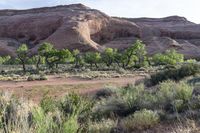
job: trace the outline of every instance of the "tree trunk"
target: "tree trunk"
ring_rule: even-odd
[[[90,63],[90,67],[92,70],[93,65],[94,64]]]
[[[95,65],[98,70],[98,66],[96,62]]]
[[[23,68],[24,75],[26,73],[26,69],[24,61],[22,64]]]
[[[75,68],[79,68],[78,62],[79,61],[75,60]]]
[[[36,66],[37,70],[39,70],[39,65],[41,61],[41,57],[39,56]]]

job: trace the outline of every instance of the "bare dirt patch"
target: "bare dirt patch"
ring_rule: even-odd
[[[16,96],[19,97],[23,97],[32,100],[36,102],[40,101],[42,97],[46,94],[56,98],[59,98],[65,95],[70,92],[74,92],[82,94],[87,94],[89,95],[96,92],[98,90],[110,85],[115,86],[123,86],[131,83],[135,83],[135,82],[144,78],[144,76],[137,76],[129,78],[124,77],[119,78],[99,79],[93,79],[93,80],[77,78],[61,78],[57,76],[49,76],[47,81],[25,81],[21,82],[11,81],[0,81],[0,90],[3,91],[7,91],[12,93]]]

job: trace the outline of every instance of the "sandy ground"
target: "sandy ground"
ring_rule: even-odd
[[[0,91],[7,91],[12,93],[18,97],[21,97],[30,99],[34,101],[40,101],[42,97],[46,94],[56,98],[59,98],[65,95],[70,92],[75,92],[83,94],[87,94],[89,95],[105,87],[110,85],[115,86],[123,86],[131,83],[135,83],[135,82],[144,78],[144,76],[138,76],[131,78],[118,78],[100,79],[96,79],[90,80],[78,78],[61,78],[54,76],[49,76],[47,81],[26,81],[22,82],[10,81],[0,81]]]

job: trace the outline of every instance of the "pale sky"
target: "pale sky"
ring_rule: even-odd
[[[200,24],[200,0],[0,0],[0,9],[24,9],[48,6],[62,5],[76,3],[81,3],[92,8],[101,10],[102,11],[111,16],[126,17],[130,17],[134,18],[139,17],[163,17],[175,15],[183,16],[187,18],[189,20]]]

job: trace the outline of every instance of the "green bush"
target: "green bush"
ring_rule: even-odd
[[[140,109],[146,108],[150,109],[154,108],[155,104],[157,100],[156,96],[153,93],[153,92],[146,90],[145,89],[143,84],[141,84],[136,86],[132,85],[129,85],[123,89],[119,90],[122,91],[119,93],[121,93],[119,97],[120,99],[121,97],[128,106],[131,113],[132,112],[133,112]]]
[[[187,84],[183,82],[175,83],[177,82],[169,81],[165,81],[160,84],[160,87],[158,93],[157,93],[159,97],[165,100],[163,101],[169,101],[174,99],[178,99],[182,100],[187,101],[191,98],[193,90],[192,87],[191,87]]]
[[[186,109],[185,106],[191,100],[193,92],[193,88],[187,84],[183,82],[177,83],[176,83],[172,81],[167,81],[160,84],[160,87],[157,93],[158,100],[157,100],[159,105],[163,107],[166,111],[175,112],[183,110],[183,108]]]
[[[83,97],[78,95],[79,94],[71,93],[69,94],[61,101],[60,106],[60,110],[62,110],[66,116],[69,114],[78,114],[86,112],[90,110],[93,104],[93,102],[92,102],[86,98]]]
[[[158,84],[158,83],[163,81],[166,80],[173,80],[178,81],[186,77],[194,75],[200,72],[200,68],[199,65],[191,63],[187,64],[183,64],[180,68],[171,68],[164,71],[159,72],[155,74],[151,75],[151,84],[154,85]]]
[[[141,97],[145,90],[144,89],[144,85],[140,85],[136,86],[132,85],[129,85],[124,88],[125,89],[120,90],[121,92],[119,93],[121,93],[119,97],[123,97],[122,98],[129,107],[130,108],[138,107],[139,105],[137,104],[141,102],[140,101],[144,98]]]
[[[116,121],[109,119],[105,120],[103,120],[99,122],[95,122],[89,123],[89,133],[110,133],[112,128],[116,126],[117,125]]]
[[[135,112],[134,114],[128,117],[123,120],[122,119],[122,124],[124,127],[126,129],[130,131],[138,130],[142,130],[147,129],[153,127],[157,124],[159,123],[159,119],[160,119],[158,114],[156,114],[158,113],[150,110],[143,109],[143,110]]]

